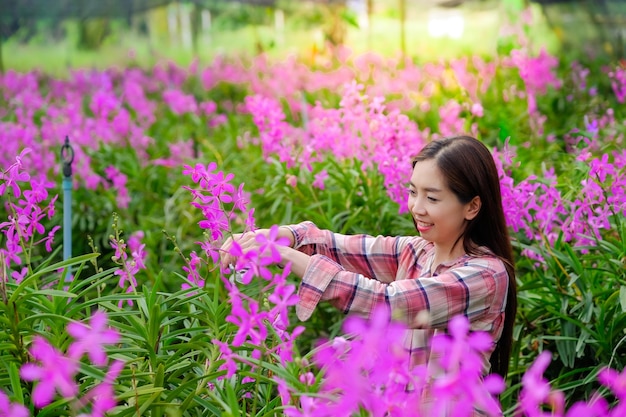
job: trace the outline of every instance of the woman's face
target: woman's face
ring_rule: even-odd
[[[417,225],[417,229],[422,237],[444,250],[452,251],[456,242],[463,232],[466,226],[466,220],[470,220],[475,217],[480,207],[479,197],[464,205],[448,187],[442,173],[434,160],[427,160],[416,163],[411,177],[409,189],[408,207]],[[478,200],[478,209],[475,207]]]

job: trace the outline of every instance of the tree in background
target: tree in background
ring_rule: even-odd
[[[79,20],[79,26],[77,45],[78,49],[85,50],[98,50],[101,46],[106,38],[111,34],[111,29],[110,20],[107,18],[89,18]]]

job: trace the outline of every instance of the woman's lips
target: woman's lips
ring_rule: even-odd
[[[422,233],[429,230],[433,227],[433,224],[419,221],[416,221],[417,228],[420,233]]]

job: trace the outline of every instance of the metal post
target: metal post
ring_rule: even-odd
[[[63,203],[63,259],[66,260],[72,257],[72,195],[72,170],[71,165],[74,159],[74,153],[73,149],[69,143],[69,137],[66,136],[65,141],[61,149],[61,156],[63,167],[63,178],[62,185],[64,198]]]

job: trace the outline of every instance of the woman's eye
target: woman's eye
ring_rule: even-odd
[[[415,190],[411,189],[408,189],[408,191],[409,195],[414,196],[417,194]]]
[[[437,202],[439,200],[433,197],[427,197],[429,201],[433,202]]]

